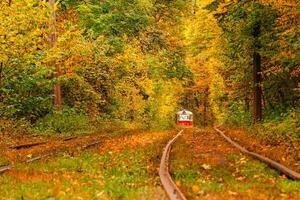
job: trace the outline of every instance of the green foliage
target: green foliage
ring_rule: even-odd
[[[278,115],[273,115],[273,117],[268,119],[262,124],[260,124],[254,127],[254,133],[252,134],[255,134],[264,141],[271,144],[275,144],[286,143],[291,144],[295,141],[299,141],[300,139],[300,111],[298,110],[292,110],[284,114],[283,112],[279,118]]]
[[[258,51],[262,55],[264,59],[268,59],[269,55],[274,48],[272,45],[276,39],[273,26],[276,18],[276,12],[271,7],[262,5],[259,3],[253,2],[241,1],[228,7],[228,11],[219,22],[220,26],[222,27],[227,40],[228,40],[228,48],[225,53],[226,64],[223,68],[225,74],[224,79],[228,85],[232,85],[230,95],[234,97],[230,99],[239,101],[240,98],[250,98],[249,91],[252,87],[252,56],[254,51]]]
[[[250,125],[252,120],[251,119],[251,112],[246,110],[245,110],[244,106],[242,102],[235,102],[230,105],[226,111],[224,118],[225,119],[224,124],[239,125]]]
[[[42,117],[49,112],[52,108],[52,98],[51,94],[53,83],[52,81],[48,79],[49,75],[51,71],[45,67],[39,67],[32,63],[27,66],[23,67],[21,64],[22,61],[16,59],[16,63],[20,62],[16,68],[9,68],[4,65],[3,71],[3,75],[2,86],[0,90],[2,102],[0,104],[0,115],[8,117],[25,118],[34,121],[40,117]]]
[[[92,36],[97,36],[100,34],[110,35],[117,36],[128,35],[133,36],[137,34],[146,27],[149,22],[149,17],[147,14],[148,9],[147,4],[141,3],[143,1],[137,0],[126,1],[122,0],[116,1],[108,1],[102,2],[99,6],[99,2],[93,2],[86,4],[79,5],[78,10],[80,14],[80,18],[82,22],[90,32]]]
[[[74,109],[66,108],[60,111],[55,111],[38,120],[34,125],[32,131],[36,133],[45,134],[79,134],[86,133],[92,130],[93,127],[88,118],[85,114],[76,112]]]
[[[170,52],[168,56],[170,61],[164,64],[166,65],[164,74],[166,74],[166,78],[168,79],[177,78],[178,80],[182,80],[185,81],[186,84],[190,84],[193,83],[193,75],[191,71],[187,65],[184,60],[184,53],[180,51],[180,48],[178,51],[174,52]]]

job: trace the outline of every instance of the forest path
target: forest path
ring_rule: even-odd
[[[269,167],[265,164],[241,153],[221,137],[217,132],[212,129],[186,129],[184,133],[174,145],[172,153],[171,168],[171,173],[176,183],[184,193],[188,199],[300,199],[300,182],[288,179]]]

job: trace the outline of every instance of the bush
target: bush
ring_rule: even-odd
[[[43,118],[38,121],[34,126],[33,131],[34,132],[45,134],[61,133],[66,134],[80,134],[85,133],[91,131],[93,127],[90,123],[89,119],[86,115],[82,113],[78,113],[73,109],[66,108],[60,111],[56,111],[52,113],[47,115]]]
[[[291,110],[285,114],[283,114],[280,116],[274,116],[273,119],[269,119],[264,122],[264,123],[256,125],[255,127],[255,131],[257,135],[265,141],[269,143],[275,144],[283,142],[292,142],[300,139],[300,111],[298,110]]]
[[[4,75],[5,79],[0,82],[0,116],[17,119],[25,118],[33,122],[49,113],[52,108],[52,94],[53,82],[48,78],[47,78],[51,71],[45,67],[39,67],[33,64],[23,67],[19,66],[15,68],[11,69],[5,66],[3,70]]]
[[[233,103],[228,109],[225,114],[225,124],[233,125],[237,125],[241,126],[250,125],[252,121],[251,114],[249,111],[245,111],[245,110],[242,103]]]

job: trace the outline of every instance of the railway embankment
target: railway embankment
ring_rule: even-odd
[[[268,136],[261,130],[256,130],[254,131],[249,129],[232,127],[220,127],[220,130],[224,131],[233,141],[235,141],[250,151],[260,154],[267,157],[296,171],[300,173],[300,140],[292,138],[281,138],[276,136],[275,132],[273,136]]]

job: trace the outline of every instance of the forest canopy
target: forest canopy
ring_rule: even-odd
[[[0,27],[0,116],[6,120],[24,120],[35,126],[52,126],[58,116],[76,121],[77,117],[85,121],[122,121],[130,124],[139,123],[149,128],[165,128],[174,126],[174,113],[180,109],[185,108],[192,110],[199,124],[227,123],[248,125],[262,121],[275,120],[279,123],[293,123],[292,127],[299,129],[299,123],[293,119],[299,119],[300,33],[300,2],[296,0],[258,0],[254,1],[242,0],[237,1],[229,0],[103,0],[77,1],[73,0],[49,1],[25,0],[1,0]],[[53,87],[60,91],[62,102],[54,103],[56,94]]]

